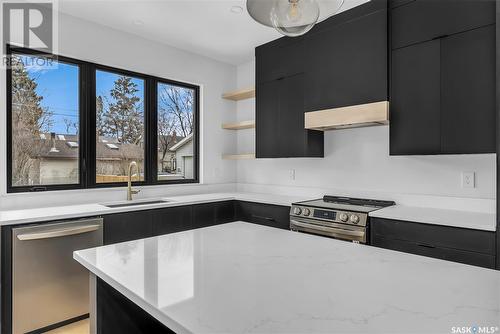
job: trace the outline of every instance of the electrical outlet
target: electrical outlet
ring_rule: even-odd
[[[289,172],[289,179],[291,180],[295,180],[295,169],[290,169]]]
[[[473,172],[462,172],[462,188],[475,188],[475,173]]]

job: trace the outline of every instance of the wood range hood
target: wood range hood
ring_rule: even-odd
[[[307,129],[325,131],[329,130],[380,125],[385,125],[389,123],[389,102],[386,101],[357,105],[309,112],[305,112],[305,128]]]

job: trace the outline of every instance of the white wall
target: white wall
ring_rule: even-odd
[[[144,187],[139,197],[154,196],[164,196],[197,192],[231,191],[237,188],[234,182],[238,181],[238,189],[254,191],[272,191],[285,193],[320,194],[327,192],[334,194],[375,196],[379,198],[396,199],[404,195],[427,195],[489,200],[492,208],[495,195],[495,155],[432,156],[389,157],[388,127],[377,127],[332,131],[325,133],[325,159],[274,159],[235,161],[221,160],[221,154],[235,152],[243,153],[254,152],[255,140],[254,130],[231,131],[221,130],[221,123],[254,118],[255,100],[251,99],[237,102],[226,101],[220,98],[221,92],[254,85],[254,61],[236,67],[207,58],[68,16],[62,15],[59,24],[59,54],[149,74],[198,84],[202,86],[202,143],[201,168],[203,185],[191,185]],[[84,202],[106,201],[123,199],[126,193],[123,188],[42,193],[6,194],[6,147],[3,139],[0,148],[0,209],[24,208]],[[460,180],[462,171],[476,171],[476,189],[461,189]],[[0,119],[5,120],[5,71],[0,71]],[[0,122],[0,138],[5,138],[6,133],[5,122]],[[295,169],[295,181],[289,178],[290,169]]]
[[[275,185],[286,186],[280,191],[296,191],[299,187],[317,188],[337,194],[348,195],[356,194],[365,195],[375,194],[389,198],[395,198],[402,194],[426,195],[489,199],[494,199],[496,195],[496,163],[494,154],[484,155],[422,156],[389,156],[389,126],[384,126],[330,131],[325,133],[325,159],[265,159],[237,161],[237,179],[239,184]],[[246,86],[254,83],[254,61],[238,66],[238,86]],[[246,130],[238,134],[238,150],[245,151],[254,149],[254,131]],[[237,103],[238,119],[254,119],[254,99]],[[472,189],[461,188],[461,171],[474,171],[476,175],[476,188]],[[291,180],[289,171],[295,168],[295,180]],[[247,187],[243,189],[264,189],[261,187]]]
[[[59,54],[66,56],[171,79],[198,84],[202,87],[202,127],[202,149],[201,162],[202,182],[208,185],[234,183],[236,178],[236,169],[234,163],[220,159],[223,152],[233,152],[236,148],[236,136],[221,129],[221,123],[234,117],[235,103],[221,99],[221,94],[226,91],[233,90],[236,85],[236,70],[235,66],[216,61],[212,59],[146,40],[139,37],[115,30],[66,15],[61,15],[59,19]],[[83,192],[87,195],[83,198],[74,191],[24,195],[6,194],[6,126],[3,120],[0,124],[0,136],[2,143],[0,150],[1,163],[0,170],[0,209],[68,203],[82,200],[95,201],[105,197],[108,201],[113,198],[122,199],[120,196],[126,192],[122,189],[94,190]],[[4,69],[0,73],[0,119],[6,120],[5,87],[6,79]],[[142,193],[157,194],[162,192],[157,189],[152,190],[146,186]],[[179,187],[163,187],[166,194],[179,190]]]

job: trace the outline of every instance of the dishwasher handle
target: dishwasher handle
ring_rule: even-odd
[[[52,238],[75,235],[90,232],[95,231],[101,228],[101,225],[97,224],[91,225],[85,225],[66,227],[44,231],[28,233],[21,234],[17,235],[17,238],[22,241],[35,240],[45,239]]]

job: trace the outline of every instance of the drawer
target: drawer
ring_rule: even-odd
[[[391,14],[391,24],[392,48],[394,49],[429,40],[446,35],[450,35],[495,23],[495,1],[489,0],[480,1],[472,0],[441,0],[437,1],[417,0],[392,9]]]
[[[456,262],[495,269],[495,256],[491,255],[465,251],[463,250],[444,248],[430,246],[426,244],[421,244],[398,240],[393,240],[385,239],[376,235],[372,237],[372,246],[384,248],[408,253],[446,260]]]
[[[239,201],[236,206],[236,213],[237,219],[248,222],[273,227],[289,230],[289,219],[290,207],[273,205],[249,202]]]
[[[423,224],[404,221],[393,220],[377,218],[371,218],[370,221],[372,236],[377,236],[386,239],[406,241],[433,246],[494,255],[495,253],[495,233],[492,232],[443,226]]]

